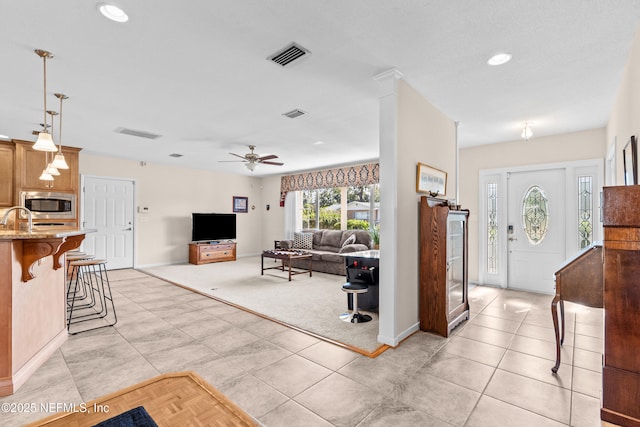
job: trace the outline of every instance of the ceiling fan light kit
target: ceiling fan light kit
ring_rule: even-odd
[[[249,145],[250,153],[245,154],[244,156],[233,153],[228,154],[241,158],[242,160],[219,161],[222,162],[244,162],[246,167],[253,172],[258,164],[265,164],[272,165],[281,166],[284,164],[280,162],[274,162],[270,160],[279,158],[277,155],[271,155],[261,156],[258,154],[254,153],[256,146],[254,145]]]

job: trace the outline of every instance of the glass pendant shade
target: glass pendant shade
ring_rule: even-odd
[[[255,163],[249,162],[250,163],[245,163],[245,166],[251,171],[253,171],[255,169],[256,165]]]
[[[522,131],[521,136],[523,139],[528,140],[532,137],[533,133],[531,127],[527,124],[525,124]]]
[[[37,139],[32,148],[39,151],[54,152],[59,150],[54,143],[52,138],[50,134],[46,132],[40,132]]]
[[[66,162],[64,155],[59,151],[55,156],[53,161],[51,162],[50,166],[54,167],[57,169],[69,169],[69,167],[67,163]]]
[[[59,176],[60,174],[60,173],[57,168],[52,165],[52,163],[50,163],[47,165],[47,169],[46,167],[45,172],[52,176]]]
[[[43,170],[42,174],[40,175],[39,179],[45,181],[53,181],[54,179],[52,175],[46,172],[46,170]]]

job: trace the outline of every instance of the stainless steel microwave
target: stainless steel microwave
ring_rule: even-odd
[[[20,204],[31,211],[33,219],[58,219],[75,218],[76,214],[76,195],[67,193],[46,192],[36,191],[24,191],[20,193]],[[21,217],[26,217],[25,211],[21,211]]]

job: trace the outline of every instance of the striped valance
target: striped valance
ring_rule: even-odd
[[[357,165],[302,173],[290,175],[282,176],[281,181],[281,194],[280,205],[284,207],[284,201],[286,194],[290,191],[310,190],[314,189],[369,185],[379,183],[379,163],[371,163],[369,164]]]

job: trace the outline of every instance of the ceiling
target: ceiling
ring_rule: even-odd
[[[0,82],[0,134],[19,139],[35,140],[31,133],[43,123],[43,61],[33,52],[35,48],[48,50],[56,56],[47,62],[48,109],[58,110],[58,101],[52,94],[59,91],[69,96],[63,105],[63,144],[82,148],[88,153],[109,155],[141,161],[259,176],[369,160],[378,158],[378,85],[372,77],[395,66],[408,83],[451,119],[460,122],[458,135],[460,147],[518,140],[523,122],[531,122],[535,137],[603,127],[608,119],[632,41],[640,22],[640,0],[470,0],[450,2],[434,0],[186,0],[117,0],[130,17],[127,23],[110,22],[97,12],[98,0],[20,0],[1,2],[0,50],[3,60]],[[285,166],[259,165],[252,173],[240,163],[219,162],[234,159],[229,153],[246,154],[251,143],[260,155],[277,154]],[[282,68],[266,58],[293,42],[312,52],[298,62]],[[494,68],[486,64],[487,58],[502,50],[514,55],[511,62]],[[124,128],[162,135],[154,140],[115,133]],[[297,108],[308,113],[292,120],[281,114]]]

